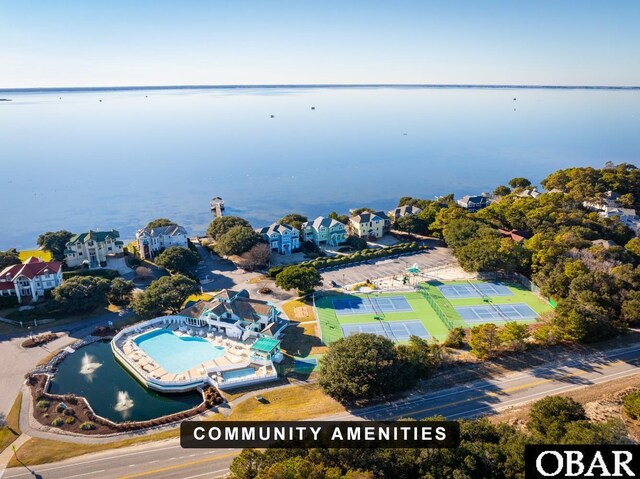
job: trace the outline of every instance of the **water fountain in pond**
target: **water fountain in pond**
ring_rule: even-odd
[[[94,357],[85,352],[84,356],[83,356],[81,364],[80,373],[86,376],[90,381],[93,375],[98,368],[102,366],[102,363],[94,362]]]
[[[115,410],[122,413],[125,418],[128,416],[128,410],[132,408],[134,404],[133,400],[129,396],[128,392],[124,391],[118,391],[116,404],[114,407]]]

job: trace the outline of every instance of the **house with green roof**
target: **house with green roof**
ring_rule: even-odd
[[[106,266],[108,256],[123,256],[124,242],[119,239],[121,234],[116,230],[113,229],[109,231],[99,231],[89,230],[88,232],[74,235],[65,246],[65,259],[68,267],[76,267],[85,266],[91,268],[98,268]]]

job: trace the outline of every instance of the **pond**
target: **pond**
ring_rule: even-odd
[[[179,394],[163,394],[147,389],[125,370],[115,359],[108,340],[89,345],[66,357],[59,365],[48,392],[55,394],[63,394],[72,393],[86,398],[96,414],[116,422],[147,420],[192,408],[203,400],[199,392]]]

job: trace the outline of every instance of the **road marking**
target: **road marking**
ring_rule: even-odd
[[[577,376],[581,376],[594,372],[592,371],[579,371],[551,379],[546,379],[532,382],[518,386],[501,390],[502,393],[507,393],[510,391],[519,390],[533,387],[539,385]],[[388,419],[397,419],[409,415],[413,415],[457,405],[480,399],[477,397],[471,397],[462,400],[431,406],[427,408],[415,411],[411,411],[403,414],[392,416]],[[602,369],[618,366],[621,364],[617,363],[610,366],[604,366]],[[619,373],[616,373],[605,377],[616,376]],[[493,393],[493,396],[499,396],[499,393]],[[633,371],[636,373],[639,371]]]
[[[202,459],[181,464],[174,465],[147,471],[142,472],[131,475],[126,476],[122,476],[118,479],[132,479],[146,476],[168,471],[205,463],[212,462],[226,458],[238,455],[240,451],[236,452],[233,452],[211,458]]]
[[[225,472],[228,471],[228,467],[227,469],[221,469],[216,471],[212,471],[201,474],[191,476],[183,478],[181,479],[193,479],[201,477],[212,474],[216,474],[221,472]]]
[[[112,460],[113,456],[110,455],[106,457],[87,461],[79,462],[41,469],[36,472],[40,473],[70,467],[74,467],[106,460]],[[161,451],[171,449],[178,448],[182,447],[178,444],[174,445],[176,446],[171,446],[163,448],[155,448],[119,455],[118,454],[118,459],[125,457],[142,454]],[[12,476],[11,477],[31,476],[31,473],[27,472],[28,473],[23,473]],[[99,453],[104,453],[104,451],[100,451]],[[114,452],[111,450],[107,452]]]
[[[99,470],[97,471],[93,471],[85,473],[73,475],[71,476],[67,476],[68,479],[76,477],[79,477],[89,475],[97,474],[105,471],[103,470]]]

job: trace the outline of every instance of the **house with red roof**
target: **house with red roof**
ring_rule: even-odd
[[[57,261],[46,262],[39,258],[30,257],[23,263],[9,266],[0,271],[0,296],[15,296],[20,304],[28,303],[32,301],[35,301],[44,296],[45,291],[52,289],[60,285],[63,281],[62,272],[62,263]]]

